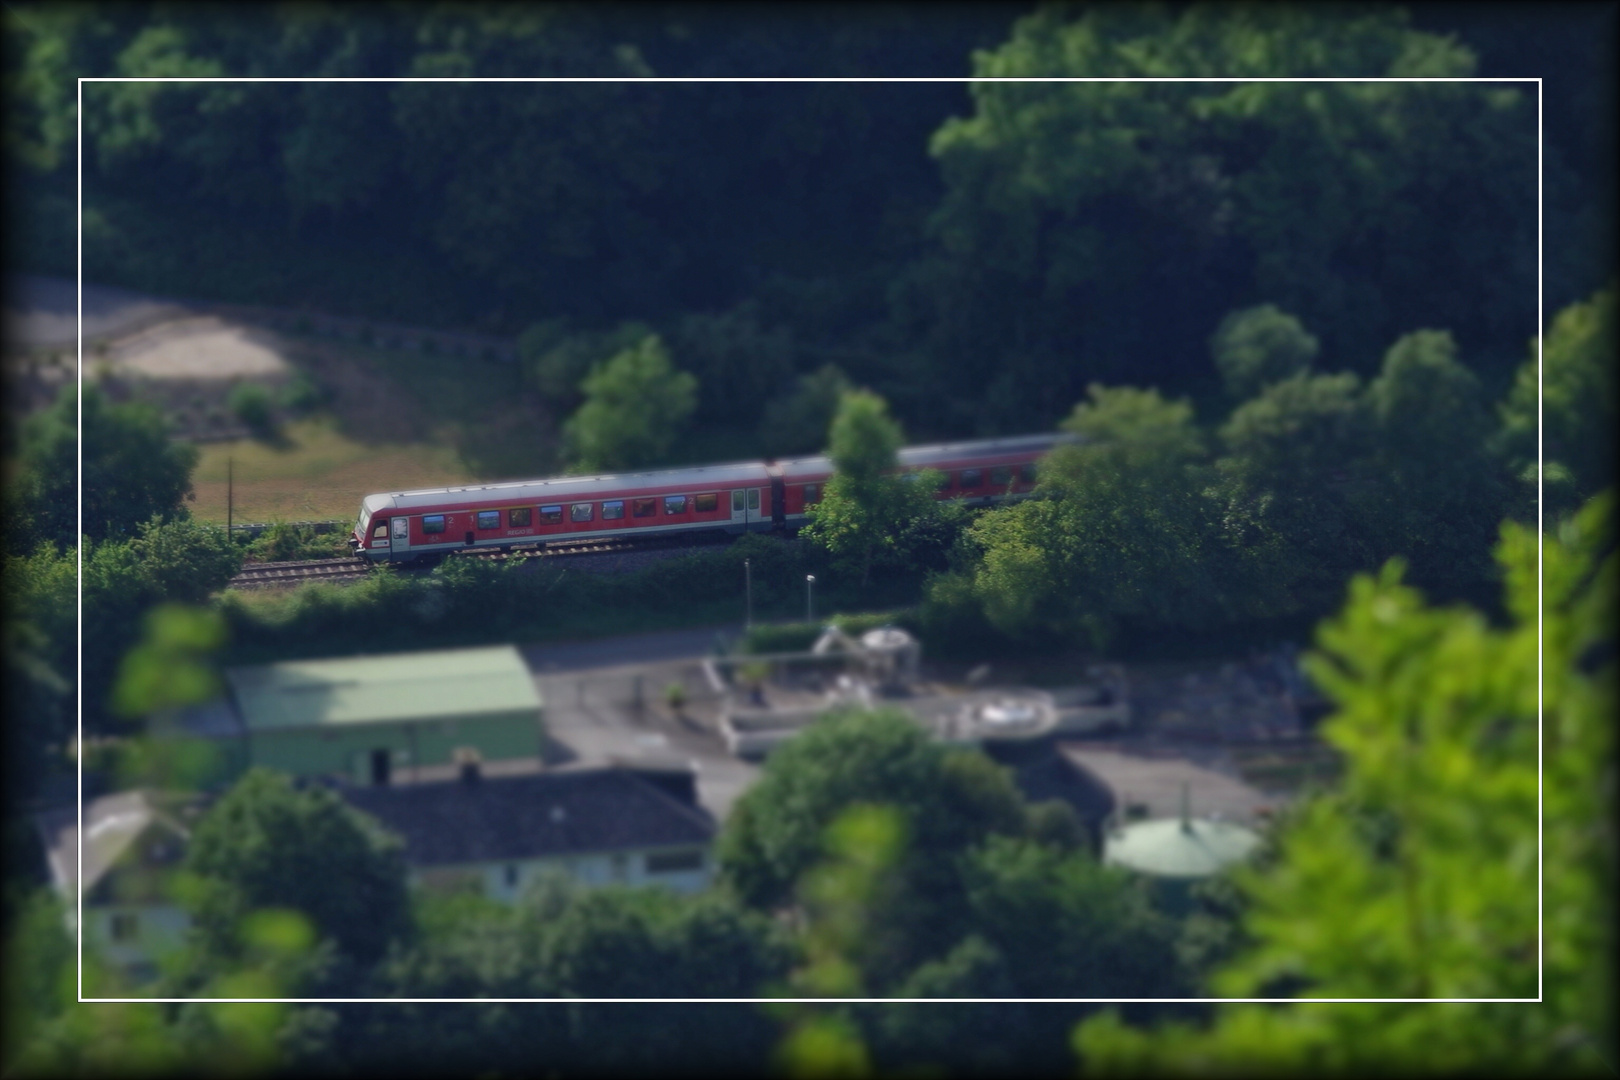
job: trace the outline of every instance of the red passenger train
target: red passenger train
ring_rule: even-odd
[[[576,476],[469,487],[372,494],[364,498],[350,543],[358,556],[377,561],[406,562],[471,548],[544,547],[547,543],[595,538],[724,531],[734,533],[796,528],[806,521],[806,508],[818,501],[834,467],[828,458],[819,456],[792,460],[741,463],[605,476]],[[1056,433],[906,448],[898,454],[901,470],[933,469],[945,474],[937,497],[984,504],[1029,493],[1034,487],[1036,462],[1055,445],[1073,438]]]

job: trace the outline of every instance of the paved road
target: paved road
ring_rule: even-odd
[[[525,647],[520,650],[533,669],[545,710],[545,755],[548,766],[601,761],[685,766],[694,770],[699,801],[718,820],[724,821],[735,799],[755,781],[759,766],[730,756],[719,733],[718,699],[702,674],[701,659],[713,650],[716,628],[628,636],[594,642]],[[664,703],[664,690],[675,682],[685,686],[687,703],[678,714]],[[742,626],[722,628],[736,635]]]

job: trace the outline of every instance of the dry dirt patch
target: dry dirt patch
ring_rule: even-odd
[[[292,369],[284,355],[287,345],[270,332],[208,316],[173,321],[152,327],[110,347],[105,363],[115,375],[148,379],[250,379],[277,380],[287,377]]]

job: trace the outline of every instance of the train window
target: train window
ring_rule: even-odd
[[[632,515],[637,518],[655,516],[657,507],[657,500],[653,498],[639,498],[632,500]]]
[[[747,505],[749,510],[758,510],[760,506],[759,489],[747,489]]]
[[[708,513],[715,512],[718,508],[718,493],[713,493],[694,495],[693,504],[693,511],[699,513]]]
[[[483,530],[500,529],[500,511],[482,511],[477,513],[477,528]]]
[[[684,495],[664,497],[664,507],[666,515],[677,515],[686,512],[688,498]]]
[[[1011,482],[1012,473],[1010,466],[998,466],[992,468],[990,472],[990,481],[992,486],[999,488],[1006,488]]]
[[[602,516],[603,520],[611,520],[622,519],[624,516],[624,504],[622,500],[616,500],[612,501],[605,501],[602,505]]]
[[[745,497],[743,489],[734,489],[731,494],[731,508],[734,513],[743,511],[745,506]]]
[[[940,472],[941,478],[938,485],[938,490],[942,492],[950,490],[952,486],[952,474],[949,472]]]
[[[963,469],[960,475],[960,486],[963,488],[975,488],[981,485],[982,479],[982,469]]]
[[[373,529],[372,538],[375,540],[386,540],[388,537],[388,520],[383,520]]]
[[[445,515],[425,515],[422,519],[422,531],[426,534],[435,534],[444,533],[446,529],[446,520]]]
[[[563,519],[562,507],[558,505],[544,505],[539,508],[540,524],[560,524]]]
[[[1019,467],[1019,478],[1021,483],[1028,484],[1034,484],[1036,481],[1036,465],[1033,463],[1025,463]]]
[[[513,508],[508,511],[509,527],[529,527],[532,523],[532,508],[528,507]]]
[[[594,504],[588,502],[572,504],[570,510],[570,521],[575,522],[588,522],[593,520],[593,508]]]
[[[820,498],[820,485],[816,484],[806,484],[804,487],[804,502],[807,506],[817,502]]]

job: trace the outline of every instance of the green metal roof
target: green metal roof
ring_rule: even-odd
[[[1110,834],[1105,839],[1104,863],[1159,877],[1190,878],[1209,876],[1247,858],[1261,842],[1258,833],[1235,823],[1193,819],[1184,822],[1178,818],[1137,823]]]
[[[246,725],[250,731],[462,717],[539,710],[542,702],[532,676],[513,646],[290,662],[230,669],[226,673]]]

